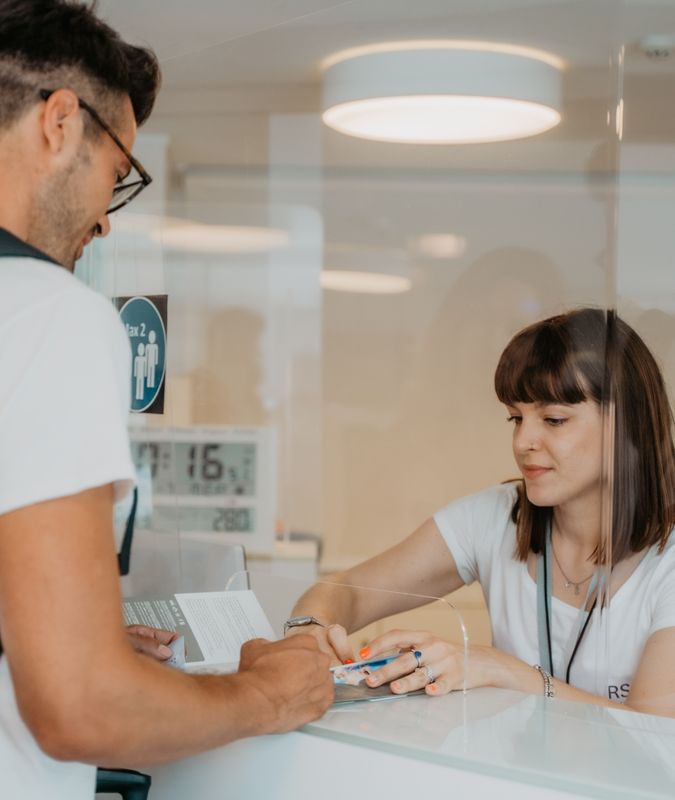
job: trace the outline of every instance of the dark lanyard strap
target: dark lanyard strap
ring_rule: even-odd
[[[60,267],[61,265],[43,252],[23,241],[5,229],[0,227],[0,258],[30,258],[45,261]]]
[[[551,546],[550,542],[551,532],[549,523],[545,538],[543,551],[539,554],[537,562],[537,613],[539,656],[541,666],[555,678],[552,654],[551,619],[552,591]],[[580,610],[578,626],[578,635],[565,671],[565,681],[569,683],[572,666],[597,604],[597,596],[589,611],[585,611],[589,598],[598,587],[599,578],[596,570],[589,585],[585,601]]]
[[[538,556],[537,565],[537,612],[539,655],[539,663],[549,674],[554,675],[552,654],[551,627],[551,564],[549,550],[547,546],[548,534],[547,534],[543,550]]]
[[[569,685],[570,679],[571,667],[587,628],[597,603],[597,596],[593,602],[591,608],[587,614],[577,638],[576,642],[569,660],[566,672],[565,680]]]

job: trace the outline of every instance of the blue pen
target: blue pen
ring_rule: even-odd
[[[330,667],[334,677],[334,683],[339,685],[342,684],[357,685],[363,682],[364,678],[381,667],[393,661],[399,657],[401,653],[396,653],[354,663]]]

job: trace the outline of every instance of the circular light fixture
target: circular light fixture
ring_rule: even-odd
[[[462,256],[466,251],[467,243],[466,238],[457,234],[447,233],[426,233],[409,239],[410,248],[417,254],[425,258],[440,260],[458,258]]]
[[[381,273],[347,270],[334,270],[326,269],[321,272],[320,281],[322,289],[337,291],[370,294],[399,294],[409,291],[411,287],[411,281],[408,277]]]
[[[258,225],[232,224],[212,224],[170,216],[128,212],[124,211],[115,219],[115,229],[126,234],[134,234],[148,238],[152,241],[168,249],[197,253],[230,253],[234,254],[261,253],[281,249],[290,246],[290,234],[286,230]]]
[[[327,264],[323,269],[320,277],[321,287],[327,290],[367,294],[399,294],[409,291],[412,285],[408,255],[403,250],[358,244],[328,243],[326,247],[326,258]]]
[[[473,42],[407,42],[377,47],[330,61],[324,76],[323,99],[323,120],[329,127],[351,136],[380,141],[422,144],[454,144],[504,141],[540,134],[560,122],[560,71],[553,60],[530,52]]]
[[[186,221],[172,223],[152,234],[154,239],[167,248],[191,252],[212,253],[258,253],[281,249],[289,245],[291,239],[287,231],[259,226],[241,225],[215,225]]]

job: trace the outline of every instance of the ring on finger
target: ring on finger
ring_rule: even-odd
[[[426,675],[427,680],[427,684],[435,683],[435,676],[432,669],[429,665],[424,665],[423,669]]]
[[[421,651],[411,647],[411,651],[416,661],[416,664],[418,669],[422,667],[423,666],[422,661],[422,653]]]

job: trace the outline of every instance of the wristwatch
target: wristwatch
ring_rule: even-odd
[[[306,615],[289,618],[284,624],[283,628],[285,636],[289,628],[304,626],[315,624],[325,628],[325,625],[313,616]]]

